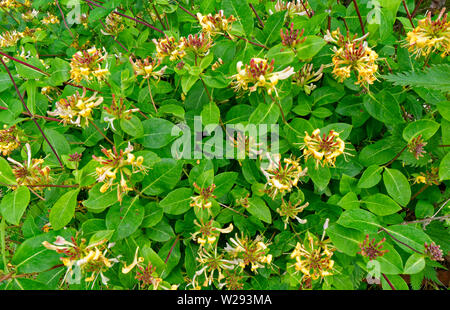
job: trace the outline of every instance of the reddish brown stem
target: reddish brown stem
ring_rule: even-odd
[[[413,28],[415,28],[412,18],[412,17],[406,4],[405,0],[402,0],[403,5],[405,9],[407,16]]]
[[[161,30],[145,22],[129,16],[124,14],[117,11],[113,11],[114,14],[118,15],[123,17],[134,21],[152,29],[160,33],[164,34],[165,33]],[[84,1],[98,7],[106,9],[104,7],[100,5],[89,0],[84,0]]]
[[[192,16],[193,18],[197,19],[197,16],[182,6],[178,3],[178,7],[188,14]]]
[[[171,255],[175,246],[179,240],[179,236],[177,236],[170,250],[169,251],[169,252],[164,262],[164,263],[168,263],[167,262]]]
[[[418,192],[417,192],[411,197],[410,201],[412,201],[426,189],[431,185],[429,184],[425,184],[425,185],[421,187],[423,188],[420,188]]]
[[[360,13],[359,8],[356,2],[356,0],[352,0],[357,14],[359,19],[360,25],[362,32],[363,35],[365,35],[365,31],[363,21]]]
[[[65,26],[66,28],[69,32],[73,40],[75,40],[75,38],[72,32],[68,26],[67,22],[66,22],[64,14],[59,4],[59,1],[57,0],[55,0],[55,2],[59,10]]]
[[[416,5],[412,14],[410,15],[413,17],[415,16],[417,12],[420,7],[421,3],[422,5],[423,0],[419,0],[419,1]]]
[[[157,17],[157,18],[162,26],[164,30],[168,30],[167,29],[161,18],[157,9],[155,5],[153,3],[152,5],[153,9]]]
[[[407,146],[407,144],[392,160],[388,162],[385,166],[386,167],[390,165],[392,163],[406,150]]]
[[[65,188],[75,188],[79,187],[79,184],[68,185],[58,184],[35,184],[33,185],[26,185],[24,186],[31,187],[48,187]],[[11,184],[7,184],[1,183],[2,186],[12,187],[13,186],[19,186],[17,185]]]
[[[262,28],[264,28],[264,24],[259,16],[256,11],[253,5],[254,4],[249,3],[249,5],[255,15],[258,20],[258,21]]]
[[[103,138],[109,142],[110,144],[114,146],[114,144],[98,127],[92,120],[89,120],[89,123],[93,125],[96,130],[101,134]]]
[[[44,139],[48,144],[52,151],[55,155],[62,169],[63,168],[64,170],[64,166],[60,158],[52,145],[46,136],[42,129],[29,109],[24,100],[21,93],[20,92],[10,71],[7,66],[1,58],[0,59],[10,78],[21,101],[25,109],[29,114],[31,118],[37,127]]]
[[[396,290],[395,288],[387,277],[383,272],[382,275],[383,277],[391,288],[392,290]]]

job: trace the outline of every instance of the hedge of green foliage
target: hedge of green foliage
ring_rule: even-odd
[[[450,115],[450,26],[445,9],[427,13],[417,9],[414,0],[299,0],[295,1],[235,0],[54,0],[0,0],[0,191],[0,289],[266,289],[270,290],[323,289],[438,289],[446,286],[439,275],[446,270],[449,245]]]

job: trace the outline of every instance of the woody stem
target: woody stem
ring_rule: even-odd
[[[421,188],[420,188],[418,192],[413,195],[410,200],[411,201],[412,201],[426,189],[430,186],[430,184],[426,184]]]
[[[253,5],[254,4],[249,3],[249,5],[255,15],[258,20],[258,21],[262,28],[264,28],[264,24],[259,16],[256,11]]]
[[[64,14],[59,4],[59,1],[57,0],[55,0],[55,4],[56,4],[59,10],[65,26],[66,28],[69,32],[73,40],[75,40],[75,38],[72,32],[68,26],[67,22],[66,22]]]
[[[405,9],[407,16],[413,28],[415,28],[415,26],[412,20],[412,17],[406,4],[405,0],[402,0],[403,5]]]
[[[392,163],[406,150],[407,146],[407,144],[394,158],[385,165],[385,167],[387,167]]]
[[[383,272],[382,275],[383,277],[391,288],[392,290],[396,290],[395,288],[387,277]]]
[[[104,134],[92,120],[89,120],[89,123],[93,125],[96,130],[101,134],[103,138],[109,142],[110,144],[114,146],[114,143]]]
[[[365,31],[363,21],[360,13],[359,8],[356,2],[356,0],[352,0],[357,14],[359,19],[360,25],[362,32],[363,35],[365,35]]]
[[[18,95],[20,100],[21,100],[23,106],[27,112],[31,117],[31,118],[40,132],[44,139],[47,143],[56,157],[62,169],[63,168],[64,170],[64,166],[59,156],[53,146],[50,142],[45,134],[34,116],[29,109],[24,100],[10,71],[7,66],[1,58],[0,59],[10,78]]]

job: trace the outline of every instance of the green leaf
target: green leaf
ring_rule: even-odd
[[[77,203],[77,197],[80,189],[76,189],[68,192],[61,196],[56,202],[53,206],[50,212],[49,219],[53,229],[58,230],[62,228],[68,224],[74,216]]]
[[[439,166],[439,177],[441,181],[444,180],[449,180],[450,178],[450,152],[445,155],[445,156],[441,161],[440,165]]]
[[[355,256],[358,251],[360,251],[359,243],[363,242],[364,236],[363,232],[336,224],[331,224],[326,231],[327,235],[329,236],[334,246],[340,251],[350,256]]]
[[[326,41],[322,38],[317,36],[307,36],[306,40],[298,46],[296,47],[297,53],[297,57],[301,60],[305,60],[309,59],[313,57],[326,45]]]
[[[251,124],[268,124],[268,125],[276,123],[279,117],[280,113],[279,107],[274,103],[267,104],[263,102],[257,106],[257,107],[250,116],[249,120],[247,121]]]
[[[376,185],[380,182],[381,178],[381,173],[383,169],[383,168],[377,165],[371,165],[364,171],[361,177],[358,182],[358,187],[361,188],[370,188]]]
[[[363,104],[367,112],[374,118],[382,122],[389,124],[400,124],[405,122],[402,116],[400,106],[397,100],[390,92],[384,90],[374,96],[364,96]]]
[[[20,220],[22,217],[29,203],[30,199],[30,192],[26,186],[21,186],[4,196],[1,201],[0,208],[1,213],[8,223],[15,225],[19,225]]]
[[[69,229],[68,230],[54,231],[38,235],[39,236],[32,237],[24,241],[16,250],[12,259],[12,263],[15,267],[15,271],[19,273],[24,273],[41,272],[49,269],[60,263],[60,259],[61,255],[54,251],[46,249],[41,243],[45,241],[53,243],[58,235],[59,235],[68,240],[70,236],[74,236],[74,231]]]
[[[186,212],[191,208],[190,204],[192,200],[192,190],[189,188],[178,188],[171,192],[160,202],[160,207],[164,209],[164,213],[176,215],[182,214]]]
[[[437,106],[438,110],[442,117],[448,121],[450,121],[450,101],[441,101],[437,103]],[[1,79],[1,74],[0,76],[0,81]],[[0,88],[1,90],[1,85]]]
[[[227,16],[232,15],[237,19],[236,23],[240,24],[246,35],[248,36],[252,35],[254,24],[252,12],[246,0],[223,0],[221,7],[224,10],[224,14]]]
[[[403,271],[403,264],[402,259],[400,255],[395,249],[395,248],[385,241],[382,245],[383,246],[382,250],[386,250],[389,252],[384,253],[384,255],[375,259],[380,263],[380,268],[382,273],[391,275],[396,274],[401,274]]]
[[[61,158],[62,155],[68,155],[70,152],[70,146],[65,136],[57,131],[53,129],[44,129],[44,132],[47,137],[47,138],[52,145],[59,157]],[[47,142],[43,142],[43,149],[46,153],[50,153],[49,157],[53,159],[53,162],[57,163],[56,158]]]
[[[269,224],[272,223],[272,219],[270,209],[262,199],[258,197],[253,197],[248,199],[249,206],[246,210],[251,214],[258,218],[259,219]]]
[[[342,213],[337,222],[339,224],[346,227],[355,229],[364,232],[377,232],[381,226],[376,216],[370,212],[360,209],[355,209],[353,210],[348,210]]]
[[[16,184],[16,178],[11,167],[6,159],[2,157],[0,157],[0,182],[7,184]]]
[[[50,86],[57,86],[61,85],[70,78],[70,70],[71,68],[69,63],[59,58],[53,58],[49,60],[49,62],[51,66],[50,77],[48,78],[48,82]]]
[[[269,16],[265,22],[263,31],[266,37],[265,43],[264,43],[266,46],[271,44],[275,41],[280,39],[280,30],[282,27],[284,22],[284,18],[285,12],[283,11],[281,12],[275,12],[274,14],[270,15]]]
[[[174,124],[164,119],[156,118],[152,118],[142,122],[144,134],[139,140],[142,145],[147,148],[154,149],[158,149],[164,147],[177,137],[172,136],[172,130],[175,126]]]
[[[356,194],[352,192],[348,192],[345,196],[341,198],[341,200],[336,204],[338,205],[346,210],[354,209],[358,209],[360,205],[360,202]]]
[[[404,243],[404,244],[398,242],[394,240],[387,234],[385,238],[393,240],[392,242],[396,243],[401,248],[409,253],[414,252],[410,248],[404,245],[405,244],[413,248],[418,251],[423,251],[425,241],[429,244],[433,241],[420,229],[412,225],[393,225],[385,228],[393,237],[400,241]]]
[[[110,206],[117,202],[117,192],[114,188],[104,193],[100,193],[100,188],[104,183],[99,183],[89,190],[88,199],[83,201],[83,205],[92,213],[99,213],[103,211]]]
[[[403,274],[416,274],[423,270],[425,267],[425,260],[423,255],[417,253],[413,253],[408,259],[405,264],[404,270]]]
[[[419,120],[408,124],[403,131],[403,137],[405,141],[409,142],[414,138],[419,137],[417,136],[422,135],[422,139],[426,141],[427,140],[431,138],[437,131],[439,129],[440,125],[434,121],[430,120]]]
[[[365,198],[364,202],[369,210],[375,214],[380,216],[384,216],[388,215],[393,214],[401,210],[400,206],[388,196],[380,193],[378,193]]]
[[[121,119],[120,121],[120,125],[123,131],[133,137],[138,137],[142,136],[144,132],[144,128],[142,123],[138,117],[134,115],[132,115],[130,119]]]
[[[181,161],[177,161],[173,159],[168,158],[164,158],[153,166],[149,171],[147,175],[144,179],[142,183],[143,187],[142,192],[147,195],[158,195],[170,190],[174,188],[180,179],[181,174],[183,165]]]
[[[386,187],[388,194],[397,202],[404,207],[408,204],[411,197],[411,189],[408,181],[406,177],[399,171],[395,169],[385,168],[383,175],[383,180]]]
[[[172,227],[164,220],[153,226],[150,228],[146,229],[146,236],[152,240],[159,242],[165,242],[169,240],[175,236]]]
[[[124,197],[122,204],[116,204],[109,209],[106,215],[106,226],[108,230],[116,230],[111,240],[121,240],[129,236],[135,232],[141,224],[143,220],[145,213],[144,207],[140,203],[138,199],[139,196],[136,196],[132,199],[128,197]]]
[[[366,167],[374,165],[380,165],[386,163],[391,160],[396,156],[397,152],[398,146],[396,147],[398,140],[392,137],[383,139],[378,141],[363,148],[359,154],[359,161]]]
[[[209,103],[203,107],[201,114],[202,120],[203,125],[205,126],[209,124],[219,124],[220,116],[220,111],[218,107],[214,102]]]
[[[315,161],[311,159],[307,159],[309,160],[305,163],[308,169],[308,174],[319,191],[323,191],[326,188],[330,181],[331,177],[331,173],[329,167],[323,167],[319,165],[316,169],[315,162]]]

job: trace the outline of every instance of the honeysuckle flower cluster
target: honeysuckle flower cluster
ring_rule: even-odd
[[[318,239],[308,232],[304,244],[297,242],[295,248],[290,255],[290,258],[296,260],[293,266],[295,269],[295,273],[300,272],[302,273],[302,280],[312,279],[313,280],[322,279],[333,274],[334,260],[331,259],[333,255],[334,248],[330,245],[326,244],[331,240],[328,239],[324,241]]]
[[[359,246],[361,250],[357,253],[361,255],[369,258],[369,260],[373,260],[384,255],[384,254],[388,252],[388,250],[383,250],[383,245],[382,245],[386,240],[385,238],[381,239],[377,244],[375,238],[371,240],[369,240],[369,235],[366,235],[366,237],[363,242],[360,243]]]
[[[294,74],[294,70],[290,65],[281,71],[273,72],[274,68],[274,59],[269,63],[267,59],[257,58],[252,58],[249,64],[244,65],[242,61],[239,61],[236,66],[237,74],[230,77],[234,80],[230,83],[235,91],[239,93],[244,91],[255,92],[259,88],[265,89],[270,96],[273,92],[278,97],[278,93],[276,87],[278,81],[287,79]]]
[[[253,135],[245,134],[244,132],[238,131],[235,139],[234,135],[229,137],[230,144],[236,149],[237,154],[237,158],[255,158],[261,155],[265,151],[264,148],[265,146],[263,142],[258,143]]]
[[[62,262],[67,268],[63,281],[64,282],[70,282],[69,277],[73,278],[73,274],[79,271],[84,278],[85,282],[93,282],[93,285],[100,275],[103,284],[106,286],[109,280],[103,273],[118,262],[117,258],[107,258],[108,251],[115,244],[111,243],[107,244],[107,240],[105,239],[89,245],[86,245],[86,240],[82,238],[79,245],[75,239],[72,236],[69,242],[59,235],[53,243],[46,241],[42,243],[45,248],[55,251],[58,253],[65,254],[65,257],[60,258]]]
[[[427,244],[427,242],[424,243],[425,249],[424,254],[428,256],[431,260],[438,261],[444,261],[443,252],[440,248],[440,246],[435,244],[435,242],[431,242],[431,244]]]
[[[406,45],[410,51],[417,58],[421,56],[427,56],[434,52],[441,53],[441,57],[443,58],[450,54],[450,21],[447,21],[447,12],[445,15],[445,6],[434,21],[431,18],[431,12],[428,12],[426,17],[418,22],[418,26],[413,30],[407,33],[406,41],[407,41]]]
[[[322,64],[317,71],[313,71],[313,64],[304,64],[302,68],[292,76],[292,82],[298,86],[303,88],[304,92],[308,95],[312,94],[311,93],[317,86],[312,83],[318,82],[322,78],[323,74],[323,70],[324,66]]]
[[[225,228],[220,228],[219,224],[211,219],[205,222],[201,221],[199,222],[196,220],[194,220],[194,224],[199,228],[196,232],[192,234],[192,239],[196,241],[201,247],[207,245],[211,245],[215,243],[219,237],[220,233],[230,233],[234,228],[232,224]]]
[[[420,157],[423,157],[426,152],[427,151],[423,148],[427,145],[427,142],[423,141],[422,136],[423,135],[418,135],[418,136],[412,139],[411,140],[408,144],[408,151],[413,154],[416,159],[419,160]]]
[[[282,202],[279,208],[276,209],[277,213],[281,216],[284,223],[284,228],[286,229],[291,219],[292,220],[297,220],[299,224],[304,224],[308,221],[306,219],[302,219],[297,215],[300,213],[310,204],[307,202],[302,205],[302,201],[300,200],[293,204],[291,201],[287,202],[283,199],[282,198]]]
[[[190,206],[197,208],[201,210],[207,209],[208,210],[211,208],[212,204],[212,199],[217,197],[213,194],[213,193],[216,186],[213,184],[204,188],[200,188],[194,181],[193,185],[197,190],[199,193],[199,195],[193,196],[191,197],[191,201]]]
[[[22,19],[25,21],[30,21],[37,17],[39,13],[40,12],[35,9],[31,10],[29,10],[24,13],[21,14]]]
[[[98,49],[95,46],[87,50],[79,51],[73,55],[70,64],[71,69],[70,72],[70,78],[74,81],[78,83],[84,80],[91,82],[95,78],[100,82],[105,80],[110,73],[107,64],[105,66],[107,55],[108,55],[105,49],[102,51]]]
[[[41,23],[45,25],[54,24],[60,23],[60,22],[57,16],[54,15],[49,12],[47,12],[47,16],[44,17],[41,21]]]
[[[440,183],[439,172],[439,168],[437,167],[431,167],[431,169],[425,172],[421,172],[415,179],[414,183],[421,183],[429,185],[439,185]]]
[[[373,84],[376,79],[375,75],[378,70],[378,66],[376,62],[378,58],[378,54],[367,45],[369,44],[365,40],[368,34],[365,35],[357,39],[356,34],[351,40],[348,33],[346,38],[341,34],[339,28],[332,32],[328,31],[324,38],[328,42],[338,44],[332,48],[334,53],[332,60],[332,63],[334,67],[332,72],[339,81],[342,82],[350,77],[352,72],[356,72],[357,78],[356,85],[361,84],[365,86],[369,84]]]
[[[21,135],[19,129],[14,125],[9,128],[8,129],[6,125],[4,125],[4,129],[0,131],[0,152],[3,156],[7,156],[11,154],[11,152],[20,147],[21,143],[21,139],[20,137]]]
[[[212,37],[219,35],[227,35],[231,37],[233,36],[230,33],[232,26],[233,22],[236,21],[235,16],[231,15],[225,18],[223,10],[219,10],[219,12],[214,15],[210,14],[206,15],[202,15],[201,13],[197,13],[197,18],[202,28],[202,32],[206,33]]]
[[[286,11],[286,16],[284,17],[288,17],[291,19],[295,17],[296,16],[307,16],[309,11],[310,11],[309,6],[309,4],[307,0],[299,0],[287,1],[277,0],[277,1],[274,8],[275,12],[279,12]]]
[[[315,160],[317,168],[319,165],[326,166],[335,166],[335,162],[337,157],[344,154],[345,148],[345,142],[339,137],[339,133],[333,130],[331,130],[326,136],[325,132],[321,137],[320,129],[317,129],[312,132],[311,136],[305,131],[304,143],[301,148],[306,161],[311,157]]]
[[[35,186],[38,185],[44,185],[49,184],[52,179],[50,175],[51,170],[50,167],[43,165],[44,161],[43,159],[38,159],[32,158],[30,145],[27,142],[25,146],[27,151],[27,159],[23,164],[9,157],[6,159],[15,165],[13,168],[13,172],[16,178],[17,185],[22,186],[32,186],[34,190],[40,191],[46,187]]]
[[[97,97],[97,93],[94,93],[91,97],[86,96],[86,90],[84,87],[81,96],[78,91],[74,94],[66,98],[60,99],[55,105],[55,111],[49,111],[47,115],[56,116],[61,118],[64,124],[70,124],[75,125],[79,127],[83,127],[88,126],[92,118],[93,111],[103,102],[103,97]]]
[[[203,57],[209,54],[210,49],[213,45],[213,42],[209,33],[203,33],[199,34],[194,34],[196,35],[189,34],[187,38],[183,37],[179,40],[183,43],[184,48],[188,51],[192,51],[196,56]]]
[[[164,66],[158,70],[157,69],[161,63],[161,58],[156,58],[148,57],[142,60],[140,59],[132,60],[134,59],[130,56],[129,60],[132,65],[134,72],[136,76],[141,76],[145,79],[154,78],[152,79],[158,80],[162,77],[166,70],[167,66]]]
[[[51,86],[46,86],[41,88],[41,94],[47,97],[49,101],[53,101],[54,99],[55,98],[60,96],[61,95],[61,91],[59,88]]]
[[[304,32],[304,28],[300,31],[299,29],[294,30],[294,23],[292,22],[291,21],[290,28],[285,30],[285,33],[282,28],[281,30],[280,28],[280,36],[282,40],[282,45],[286,46],[287,47],[294,48],[298,45],[302,43],[306,40],[306,37],[303,37]]]
[[[267,153],[267,157],[269,161],[269,165],[265,168],[261,168],[261,169],[267,180],[265,187],[267,193],[273,200],[279,194],[283,195],[286,193],[291,191],[293,187],[296,187],[301,177],[305,176],[307,172],[307,168],[303,169],[300,165],[299,160],[292,157],[288,158],[284,158],[281,162],[281,156],[278,154],[273,155],[273,159]]]
[[[127,183],[132,174],[140,172],[146,172],[147,168],[143,164],[144,159],[141,155],[136,158],[132,153],[134,147],[129,143],[127,149],[118,151],[114,145],[111,151],[104,148],[100,149],[106,157],[102,156],[98,157],[94,155],[92,156],[95,161],[99,162],[101,166],[96,168],[97,182],[105,183],[100,187],[100,192],[104,193],[110,188],[117,185],[117,197],[119,202],[121,202],[124,194],[131,190]],[[116,180],[119,174],[120,180]]]
[[[168,56],[170,61],[181,60],[186,54],[184,43],[183,41],[177,42],[175,38],[171,36],[166,36],[163,38],[157,39],[153,39],[153,42],[156,46],[157,58],[162,60]]]
[[[119,103],[117,103],[116,96],[112,93],[112,103],[109,107],[105,106],[103,108],[105,112],[106,116],[103,117],[103,120],[108,124],[106,130],[110,128],[114,131],[116,130],[114,126],[114,121],[123,119],[127,120],[131,119],[134,112],[138,112],[140,110],[137,108],[133,108],[129,109],[125,103],[125,101],[122,97],[119,99]]]
[[[190,285],[192,285],[193,289],[201,289],[201,286],[205,287],[210,286],[216,279],[219,284],[225,279],[223,272],[225,270],[231,270],[235,268],[235,264],[230,260],[226,258],[224,253],[219,253],[218,249],[217,244],[213,247],[201,247],[197,254],[196,261],[200,264],[201,268],[195,272],[194,276]],[[201,285],[198,284],[199,278],[200,277],[205,279]],[[217,272],[217,276],[215,275]]]
[[[236,233],[235,238],[230,238],[229,241],[224,249],[229,256],[231,261],[242,269],[242,270],[248,266],[251,266],[251,271],[257,273],[259,268],[263,268],[267,265],[270,265],[272,261],[272,255],[268,254],[269,250],[268,245],[270,244],[263,242],[263,235],[258,235],[253,239],[243,235],[240,238]]]
[[[104,29],[100,30],[102,34],[106,35],[115,36],[119,35],[125,28],[125,27],[122,21],[122,16],[121,16],[117,14],[113,11],[107,16],[105,20]]]
[[[10,30],[12,31],[6,31],[0,34],[0,46],[1,48],[14,46],[20,39],[24,37],[24,36],[23,32],[19,32],[15,30]]]

